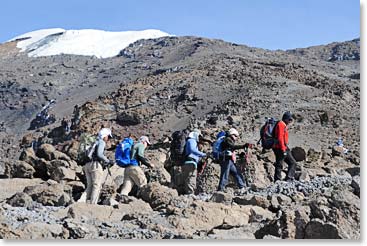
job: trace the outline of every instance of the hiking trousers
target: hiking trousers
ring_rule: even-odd
[[[245,186],[244,181],[242,174],[238,171],[232,160],[233,159],[227,158],[223,161],[222,160],[221,167],[220,180],[218,188],[218,191],[224,191],[225,187],[228,183],[229,179],[229,174],[231,174],[234,176],[238,186],[240,189],[244,187]]]
[[[101,164],[97,161],[94,161],[86,163],[83,169],[85,173],[87,181],[86,196],[86,202],[92,204],[97,204],[98,202],[99,197],[103,182],[105,179],[107,174],[103,169]]]
[[[184,164],[182,167],[183,178],[184,182],[184,193],[187,194],[194,194],[196,189],[197,170],[194,164]]]
[[[281,180],[281,174],[283,167],[283,162],[285,161],[288,165],[288,169],[286,177],[286,180],[294,180],[296,166],[296,162],[290,150],[288,148],[286,151],[287,155],[285,157],[282,150],[278,149],[273,149],[276,159],[275,165],[275,169],[274,182],[278,180]]]
[[[134,184],[138,186],[140,188],[145,185],[147,184],[147,180],[143,171],[140,166],[129,166],[125,168],[124,173],[124,179],[121,192],[122,195],[128,195],[132,189]]]

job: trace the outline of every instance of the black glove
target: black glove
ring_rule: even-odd
[[[112,167],[115,163],[113,160],[109,160],[108,165],[108,167]]]
[[[102,167],[103,165],[103,169],[109,168],[114,165],[114,161],[110,160],[107,162],[103,162]]]

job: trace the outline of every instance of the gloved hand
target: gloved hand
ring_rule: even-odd
[[[107,161],[109,162],[103,162],[102,167],[103,165],[103,169],[108,168],[114,165],[114,161],[112,160]]]
[[[243,149],[250,147],[249,146],[249,144],[247,143],[243,145]]]
[[[109,160],[108,165],[108,167],[112,167],[115,163],[113,160]]]
[[[287,155],[287,151],[285,151],[284,153],[283,151],[283,156],[286,157]]]

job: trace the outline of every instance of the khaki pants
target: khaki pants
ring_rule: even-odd
[[[125,168],[124,175],[124,180],[121,192],[122,195],[129,195],[127,194],[131,191],[134,184],[138,186],[139,188],[147,184],[147,180],[143,171],[140,166],[129,166]]]
[[[184,164],[182,167],[182,171],[184,178],[184,193],[187,194],[194,194],[196,189],[197,170],[193,164]]]
[[[84,171],[86,176],[87,181],[86,196],[86,202],[92,204],[97,204],[102,186],[103,182],[105,179],[107,174],[103,169],[101,164],[97,161],[91,161],[93,162],[88,162],[83,168]]]

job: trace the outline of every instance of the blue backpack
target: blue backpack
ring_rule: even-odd
[[[224,140],[226,136],[226,132],[222,131],[217,134],[217,140],[213,143],[213,147],[212,154],[215,161],[219,161],[222,154],[222,152],[221,145]]]
[[[134,144],[134,143],[133,139],[129,138],[125,138],[121,143],[120,142],[116,148],[115,154],[115,158],[116,162],[120,167],[127,167],[127,166],[131,165],[134,160],[131,160],[131,151]]]

